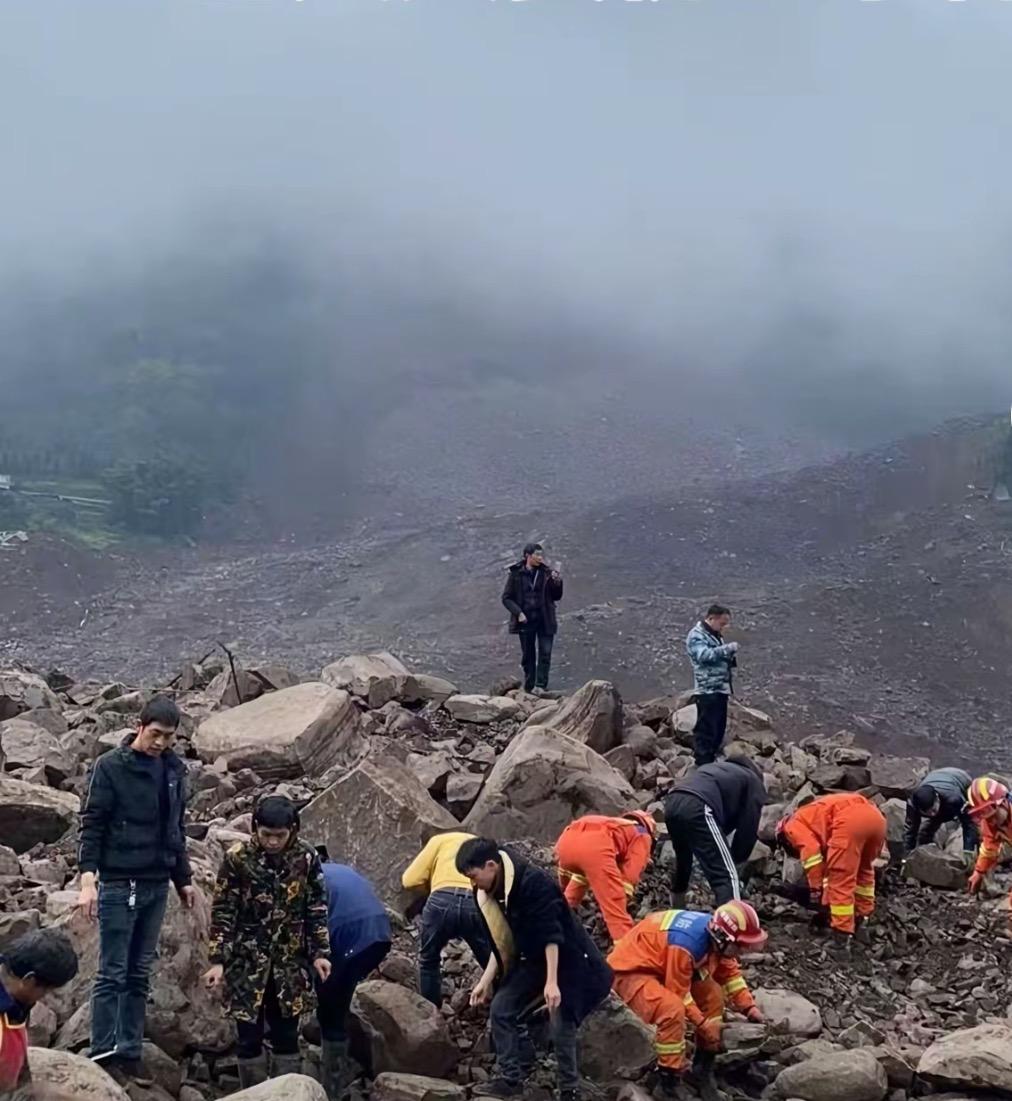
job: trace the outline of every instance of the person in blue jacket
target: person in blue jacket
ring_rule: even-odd
[[[349,1050],[346,1021],[356,986],[379,966],[390,950],[392,937],[390,922],[386,909],[367,880],[351,867],[331,861],[325,848],[319,847],[327,896],[332,970],[329,979],[317,984],[318,1008],[322,1047],[321,1062],[322,1082],[331,1101],[338,1101],[348,1082]]]

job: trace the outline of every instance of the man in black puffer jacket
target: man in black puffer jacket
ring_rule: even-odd
[[[564,585],[560,574],[545,563],[542,546],[538,543],[529,543],[524,547],[522,560],[510,568],[501,599],[504,606],[510,613],[509,632],[520,637],[525,691],[543,693],[548,687],[553,647],[557,629],[556,603],[562,599]]]
[[[184,763],[171,749],[181,717],[176,704],[166,696],[156,696],[141,711],[138,728],[120,746],[100,756],[93,766],[81,819],[79,863],[81,874],[80,909],[89,920],[99,919],[100,963],[92,994],[91,1057],[120,1080],[139,1073],[149,979],[167,903],[170,878],[188,909],[195,901],[183,827],[186,796]]]
[[[684,907],[694,856],[698,858],[715,896],[715,906],[742,897],[739,869],[747,860],[756,842],[762,809],[768,799],[761,772],[748,757],[734,756],[723,761],[702,766],[676,785],[665,805],[665,817],[676,860],[672,881],[672,905],[679,909]],[[735,836],[729,847],[726,839],[732,832]]]

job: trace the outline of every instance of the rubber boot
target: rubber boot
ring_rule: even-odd
[[[672,890],[669,893],[671,908],[680,910],[686,907],[687,892],[676,892]]]
[[[290,1054],[272,1054],[270,1072],[270,1077],[275,1078],[289,1074],[302,1074],[302,1054],[297,1052]]]
[[[265,1082],[268,1078],[266,1054],[262,1053],[256,1057],[248,1059],[238,1058],[238,1072],[240,1088],[244,1090]]]
[[[339,1101],[349,1083],[350,1074],[349,1057],[349,1044],[347,1040],[338,1041],[323,1039],[321,1049],[321,1083],[330,1101]]]

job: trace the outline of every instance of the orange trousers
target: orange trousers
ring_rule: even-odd
[[[613,989],[637,1016],[646,1023],[656,1026],[655,1048],[658,1066],[675,1071],[685,1070],[689,1064],[686,1054],[685,1026],[686,1022],[685,995],[678,994],[664,986],[654,974],[631,972],[615,974]],[[720,986],[712,978],[691,983],[691,996],[706,1019],[723,1019],[724,996]]]
[[[832,928],[851,935],[855,930],[855,916],[869,917],[875,910],[875,879],[874,862],[879,856],[886,839],[886,821],[877,807],[870,803],[849,808],[838,816],[829,839],[824,886],[824,902],[828,902]]]
[[[612,941],[617,941],[633,928],[634,923],[628,911],[628,893],[608,831],[583,827],[577,822],[563,831],[556,846],[560,884],[570,907],[574,909],[581,903],[589,887],[596,898]]]

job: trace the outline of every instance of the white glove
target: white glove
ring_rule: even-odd
[[[736,654],[739,648],[739,644],[736,640],[732,642],[726,644],[727,650],[732,654]]]

